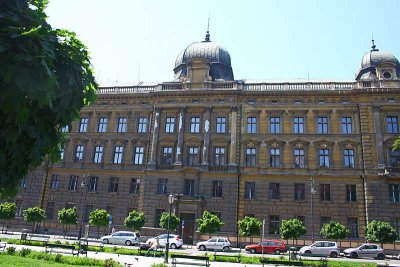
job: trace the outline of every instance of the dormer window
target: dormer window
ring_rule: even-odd
[[[386,70],[383,74],[383,77],[386,79],[391,79],[392,77],[391,73],[387,71]]]

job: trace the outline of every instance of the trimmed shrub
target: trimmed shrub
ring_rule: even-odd
[[[27,248],[23,248],[19,251],[19,255],[23,257],[24,257],[31,253],[32,251],[31,249]]]

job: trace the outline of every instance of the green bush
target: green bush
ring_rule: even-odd
[[[106,259],[104,265],[104,267],[115,267],[120,266],[119,263],[110,258],[108,259]]]
[[[153,264],[149,267],[168,267],[168,265],[161,263],[157,263],[159,264]]]
[[[60,254],[56,254],[55,258],[54,259],[55,262],[57,262],[61,263],[62,261],[62,255]]]
[[[16,250],[16,247],[10,246],[11,247],[7,247],[6,252],[6,253],[10,255],[14,255]]]
[[[19,255],[23,257],[24,257],[31,253],[32,251],[31,249],[27,248],[23,248],[19,251]]]

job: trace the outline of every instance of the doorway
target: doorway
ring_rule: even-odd
[[[189,213],[180,213],[180,222],[179,233],[183,239],[183,243],[189,245],[193,245],[193,241],[195,228],[195,214]]]

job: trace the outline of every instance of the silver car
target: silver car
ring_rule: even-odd
[[[103,242],[105,244],[110,244],[108,243],[115,244],[124,244],[128,246],[136,244],[138,244],[140,235],[138,233],[126,231],[119,231],[110,235],[104,236],[100,238]]]
[[[232,245],[230,241],[226,238],[212,238],[206,241],[200,242],[199,241],[196,245],[197,249],[203,251],[208,250],[206,249],[215,250],[230,250],[232,249]]]
[[[344,255],[348,257],[356,258],[360,257],[361,258],[375,258],[379,260],[384,260],[385,258],[384,249],[379,246],[380,245],[366,243],[354,248],[349,248],[345,250],[344,251]]]
[[[182,247],[183,243],[183,241],[179,235],[170,234],[169,237],[169,248],[175,249],[178,248]],[[159,239],[160,247],[165,247],[167,243],[167,234],[163,234],[158,236],[157,236]],[[149,239],[145,242],[149,245],[151,245],[154,241],[156,237],[150,239]]]
[[[336,258],[340,253],[336,242],[326,241],[318,241],[310,245],[302,247],[299,251],[300,254],[315,254],[329,256],[333,258]]]

